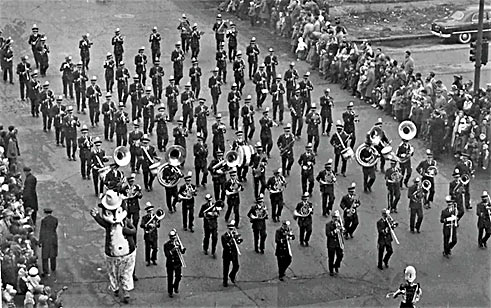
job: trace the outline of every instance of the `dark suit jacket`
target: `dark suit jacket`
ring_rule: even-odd
[[[35,176],[31,174],[28,174],[25,179],[24,184],[23,197],[24,205],[25,207],[29,207],[37,211],[38,209],[38,200],[36,190],[37,180]]]
[[[57,257],[58,251],[58,246],[57,231],[56,231],[58,224],[58,220],[54,217],[49,215],[42,219],[41,224],[39,238],[39,242],[42,247],[42,259]]]

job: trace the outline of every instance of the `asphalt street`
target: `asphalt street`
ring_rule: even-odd
[[[388,292],[395,291],[403,280],[403,269],[408,265],[414,265],[424,293],[419,305],[426,307],[490,307],[490,251],[478,249],[475,208],[465,213],[458,231],[458,243],[450,259],[442,258],[442,227],[439,220],[454,162],[448,159],[439,162],[439,174],[436,179],[436,201],[431,210],[425,210],[421,234],[410,234],[407,191],[403,189],[398,214],[392,215],[400,224],[396,231],[401,244],[393,244],[394,252],[389,268],[381,271],[377,268],[377,237],[376,224],[382,208],[386,207],[386,189],[382,174],[378,172],[373,194],[365,194],[358,188],[357,193],[361,199],[360,224],[352,239],[346,242],[345,255],[338,278],[328,276],[325,225],[328,219],[321,216],[320,197],[317,184],[312,200],[315,204],[314,231],[309,247],[301,247],[297,241],[292,245],[293,260],[284,283],[277,280],[277,267],[274,255],[274,232],[280,225],[269,220],[266,253],[261,255],[254,253],[251,227],[245,215],[252,203],[253,191],[250,178],[241,197],[241,226],[239,230],[245,240],[241,246],[240,269],[236,285],[224,288],[221,283],[221,246],[215,259],[202,254],[202,222],[196,218],[196,233],[182,232],[180,207],[175,215],[167,214],[159,231],[159,248],[163,245],[169,231],[176,227],[187,251],[180,294],[171,300],[166,293],[165,259],[160,248],[158,266],[145,267],[142,234],[140,229],[136,273],[140,279],[136,284],[129,307],[197,306],[297,306],[369,307],[398,306],[400,301],[384,298]],[[199,60],[203,71],[202,85],[206,83],[211,68],[215,66],[215,43],[212,28],[216,12],[216,1],[181,0],[139,1],[17,1],[3,0],[1,4],[0,23],[5,35],[13,37],[16,63],[24,53],[32,57],[27,41],[32,24],[36,23],[48,39],[47,43],[52,49],[47,79],[57,95],[62,91],[61,75],[58,69],[65,56],[71,55],[78,61],[78,42],[82,34],[89,33],[93,43],[89,76],[96,75],[103,87],[103,61],[107,52],[112,50],[110,42],[114,29],[119,27],[125,38],[125,61],[133,75],[133,57],[142,44],[149,51],[148,36],[155,25],[163,36],[162,61],[167,78],[171,74],[170,53],[179,36],[176,29],[182,12],[204,32]],[[64,149],[55,145],[54,132],[43,133],[41,120],[30,117],[28,103],[20,101],[17,80],[16,85],[0,84],[0,121],[5,127],[11,124],[18,126],[22,164],[31,166],[38,179],[39,208],[52,207],[59,220],[59,270],[45,282],[58,288],[66,284],[65,307],[117,307],[123,305],[107,290],[108,282],[104,264],[104,232],[90,216],[89,211],[99,202],[93,194],[92,182],[82,180],[78,162],[68,162]],[[448,83],[454,70],[448,63],[467,63],[467,50],[421,46],[408,46],[415,53],[416,69],[425,72],[433,70]],[[234,20],[238,24],[240,48],[243,52],[251,37],[257,37],[262,59],[268,47],[274,46],[280,62],[278,71],[282,73],[293,58],[288,51],[288,42],[278,40],[264,30],[251,28],[248,22]],[[400,142],[396,122],[373,108],[355,99],[355,109],[361,120],[357,127],[357,146],[379,116],[383,119],[386,132],[396,147]],[[293,210],[301,195],[299,167],[295,162],[285,193],[286,207],[281,218],[291,220],[296,235],[299,229],[293,219]],[[327,86],[335,99],[334,120],[340,119],[351,97],[336,85],[330,85],[313,75],[315,102]],[[349,161],[347,178],[337,177],[335,209],[339,209],[339,202],[351,183],[355,182],[359,188],[363,186],[361,169],[355,161]],[[491,186],[489,174],[480,171],[471,186],[472,203],[476,203],[482,190]],[[148,201],[166,210],[164,189],[154,183],[154,192],[144,193],[141,205]],[[316,174],[334,153],[327,137],[321,137],[321,149],[317,157]],[[275,145],[267,169],[267,176],[280,166],[279,151]],[[416,147],[413,166],[422,160],[425,146],[420,140],[410,142]],[[295,160],[304,150],[306,135],[304,127],[303,138],[295,143]],[[196,210],[202,205],[204,195],[212,190],[210,183],[206,190],[200,188],[196,201]],[[225,95],[221,96],[219,109],[228,124],[228,111]],[[188,152],[185,170],[193,170],[193,156]],[[251,82],[247,81],[244,95],[255,95]],[[300,75],[309,70],[307,63],[297,63]],[[102,127],[89,130],[91,136],[103,136]],[[110,154],[116,145],[103,142],[103,148]],[[226,230],[226,222],[219,218],[219,235]],[[400,59],[405,47],[389,51]],[[272,128],[275,143],[283,128]],[[189,150],[195,142],[195,134],[186,141]],[[208,90],[202,86],[202,96],[211,101]],[[227,140],[235,140],[234,131],[228,129]],[[88,117],[81,115],[81,123],[90,124]],[[185,62],[185,76],[190,64],[189,56]],[[253,142],[260,140],[258,128]],[[272,107],[269,96],[264,106]],[[230,81],[221,91],[228,92]],[[463,64],[468,75],[470,65]],[[484,79],[490,82],[488,69]],[[265,199],[269,209],[269,197],[267,193]],[[136,182],[143,185],[140,175]]]

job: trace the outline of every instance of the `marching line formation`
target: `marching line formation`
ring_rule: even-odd
[[[44,132],[54,127],[56,144],[65,147],[68,160],[76,162],[78,156],[82,178],[93,181],[94,193],[101,201],[90,213],[98,224],[105,229],[105,252],[111,290],[127,304],[137,278],[134,271],[138,227],[143,228],[146,266],[156,265],[158,246],[158,230],[167,213],[148,202],[144,208],[146,214],[140,218],[140,202],[144,193],[152,193],[155,178],[165,191],[167,212],[173,215],[181,204],[183,230],[194,232],[195,204],[199,189],[203,187],[205,203],[199,208],[198,217],[203,219],[203,253],[216,257],[218,238],[218,218],[223,210],[228,230],[220,237],[223,251],[223,287],[236,282],[242,238],[239,232],[241,195],[248,180],[252,178],[255,203],[246,214],[252,225],[255,252],[265,254],[266,220],[281,224],[274,234],[279,278],[282,282],[292,260],[291,241],[296,238],[292,223],[281,217],[285,203],[283,193],[290,182],[297,182],[289,177],[295,163],[294,144],[300,140],[305,121],[307,136],[305,150],[296,161],[301,171],[301,200],[294,206],[293,219],[297,221],[300,246],[309,246],[315,205],[310,200],[317,180],[321,195],[320,215],[332,218],[325,226],[330,276],[337,276],[343,258],[345,242],[353,237],[359,223],[357,209],[364,204],[353,182],[340,202],[340,210],[334,210],[334,187],[338,176],[346,177],[347,162],[353,158],[362,168],[364,193],[372,192],[378,165],[387,186],[387,205],[376,224],[378,232],[378,269],[387,268],[393,251],[392,240],[399,244],[395,230],[399,223],[390,215],[397,212],[402,189],[407,188],[410,211],[410,233],[420,233],[424,208],[429,209],[434,201],[435,183],[438,167],[431,150],[426,150],[427,159],[419,162],[415,169],[418,175],[411,180],[414,149],[410,142],[417,134],[416,124],[406,120],[399,125],[400,144],[394,148],[385,132],[381,117],[364,136],[364,142],[356,148],[355,124],[359,121],[351,101],[341,119],[335,122],[335,132],[331,133],[333,99],[328,88],[318,100],[312,97],[313,86],[308,72],[301,77],[292,61],[284,74],[277,74],[278,58],[271,47],[263,61],[259,61],[261,51],[253,37],[245,50],[248,66],[238,49],[236,25],[218,15],[213,28],[216,41],[216,64],[206,85],[210,92],[211,105],[200,95],[202,71],[199,65],[200,41],[204,33],[183,14],[178,27],[181,37],[171,54],[173,70],[168,86],[163,87],[164,70],[161,65],[161,35],[154,26],[149,37],[152,68],[146,69],[149,61],[142,45],[134,59],[136,71],[132,77],[124,62],[124,37],[118,27],[112,40],[113,53],[108,53],[104,62],[105,95],[95,75],[89,78],[90,50],[95,46],[86,33],[79,42],[80,61],[75,64],[69,55],[61,65],[63,95],[55,95],[48,81],[41,83],[37,76],[45,77],[49,64],[47,39],[34,24],[30,38],[36,69],[24,55],[17,67],[22,100],[29,99],[33,118],[42,115]],[[468,153],[463,152],[454,172],[440,221],[443,225],[443,256],[449,258],[457,240],[458,226],[463,215],[472,208],[469,188],[474,176],[473,163]],[[172,229],[163,249],[166,259],[168,295],[172,298],[179,290],[186,250],[176,229]],[[406,282],[388,296],[404,296],[400,307],[413,307],[422,294],[421,286],[415,282],[416,270],[412,265],[405,269]],[[484,249],[491,234],[491,207],[489,195],[485,190],[477,206],[479,246]],[[229,114],[229,125],[224,124],[218,107],[224,86],[227,82],[227,61],[232,66],[234,81],[226,98]],[[274,144],[272,128],[281,125],[284,131],[276,140],[282,167],[271,171],[274,175],[267,178],[266,173]],[[334,151],[334,158],[324,163],[324,169],[315,172],[317,151],[328,140]],[[193,133],[195,123],[197,142],[193,145],[194,171],[184,172],[188,137]],[[103,137],[91,137],[88,125],[81,125],[79,114],[85,114],[87,109],[91,128],[98,127],[102,115]],[[255,108],[252,95],[243,95],[247,67],[249,79],[255,84]],[[14,57],[11,38],[2,41],[2,59]],[[216,117],[211,127],[212,140],[211,159],[208,164],[208,118]],[[191,60],[187,82],[181,92],[185,58],[190,54]],[[180,104],[182,112],[171,132],[175,143],[170,146],[168,124],[175,121]],[[103,140],[112,143],[115,135],[116,148],[110,156],[103,148]],[[236,139],[227,143],[226,129],[235,130]],[[257,123],[260,128],[260,142],[252,143]],[[290,110],[291,122],[284,124],[284,109]],[[262,107],[269,94],[274,108]],[[9,162],[9,173],[16,173],[16,161]],[[208,175],[212,178],[213,193],[207,191]],[[144,188],[135,183],[141,170]],[[270,210],[265,201],[266,189],[269,190]],[[37,207],[30,216],[36,223]],[[130,166],[130,175],[121,169]],[[132,111],[126,109],[129,98]],[[225,38],[230,50],[225,51]],[[168,101],[164,105],[162,93]],[[256,121],[256,114],[263,115]]]

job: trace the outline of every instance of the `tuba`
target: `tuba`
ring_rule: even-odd
[[[428,192],[431,189],[432,185],[431,181],[427,179],[426,179],[422,181],[422,189]]]
[[[113,155],[114,160],[117,165],[121,167],[129,164],[131,159],[131,154],[128,148],[124,146],[119,146],[114,150]]]
[[[370,146],[365,143],[362,143],[357,149],[355,153],[355,158],[359,165],[363,167],[372,167],[376,165],[379,159],[379,156],[377,150],[372,146]]]
[[[181,165],[185,162],[186,156],[186,149],[181,146],[177,145],[173,145],[169,147],[169,148],[165,153],[165,160],[172,166],[176,166],[176,167]]]
[[[229,150],[225,155],[225,162],[229,168],[239,167],[242,160],[240,157],[240,153],[236,151],[232,150]]]
[[[463,186],[464,184],[464,186],[468,184],[469,184],[469,183],[471,179],[469,175],[467,174],[463,174],[461,178],[461,182]]]
[[[401,139],[410,140],[411,140],[416,137],[417,132],[417,128],[415,124],[411,121],[410,120],[406,120],[406,121],[401,122],[398,128],[398,132]]]
[[[165,158],[167,162],[161,165],[158,170],[157,175],[157,179],[160,184],[165,187],[175,187],[183,176],[183,175],[179,167],[185,161],[186,155],[186,151],[183,147],[176,145],[172,145],[165,153]]]

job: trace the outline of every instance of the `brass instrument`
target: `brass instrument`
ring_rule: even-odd
[[[406,121],[401,122],[398,127],[398,132],[401,139],[410,140],[414,139],[416,137],[417,133],[417,128],[415,124],[411,121],[410,120],[406,120]]]
[[[85,147],[91,149],[94,144],[92,140],[92,137],[91,136],[87,136],[85,139],[83,144],[84,146]]]
[[[402,174],[400,168],[395,168],[395,171],[391,174],[390,178],[390,182],[399,184],[402,178]]]
[[[120,146],[115,149],[113,153],[113,157],[115,162],[118,166],[125,166],[129,164],[131,159],[131,155],[130,151],[127,147],[123,146]]]
[[[429,166],[425,172],[424,176],[432,177],[436,176],[438,172],[438,167],[437,169],[436,165],[434,166]]]
[[[421,202],[423,198],[424,198],[426,194],[425,190],[427,191],[430,189],[425,189],[421,184],[421,187],[418,187],[413,193],[410,197],[410,200],[414,202]],[[430,184],[431,186],[431,181]]]
[[[288,228],[283,230],[283,234],[285,237],[286,242],[288,249],[289,255],[291,258],[292,254],[290,242],[290,240],[294,240],[295,238],[295,236],[293,232],[289,226],[289,222],[287,220],[288,226]]]
[[[231,191],[226,190],[226,195],[228,196],[230,195],[239,193],[239,192],[244,190],[244,187],[239,183],[237,178],[233,178],[229,180],[233,181],[232,182],[231,189]]]
[[[377,127],[373,127],[370,131],[369,134],[373,145],[378,146],[380,145],[382,148],[381,153],[384,154],[384,153],[388,154],[392,152],[392,146],[390,146],[390,141],[387,143],[381,139],[383,138],[381,137],[383,133],[382,129],[381,129]]]
[[[449,224],[450,230],[450,240],[453,241],[453,230],[455,226],[455,229],[458,225],[457,224],[458,217],[457,219],[458,213],[458,211],[457,206],[455,202],[453,202],[451,212],[453,212],[453,213],[448,219],[450,218],[450,226]]]
[[[296,219],[299,217],[307,217],[313,213],[313,208],[311,203],[307,202],[303,202],[302,206],[300,209],[300,211],[294,211],[294,219]]]
[[[178,184],[183,175],[180,169],[177,167],[168,162],[161,165],[162,166],[158,169],[157,178],[159,184],[167,188],[174,187]]]
[[[266,219],[268,215],[266,207],[264,205],[256,206],[255,213],[250,215],[250,221],[253,222],[253,220],[259,220]]]
[[[227,161],[222,159],[216,164],[212,167],[212,169],[214,172],[221,173],[225,172],[225,168],[227,168]]]
[[[252,172],[254,177],[258,177],[265,172],[265,169],[268,163],[265,157],[262,157],[257,167],[255,168],[253,168]]]
[[[330,185],[336,183],[336,177],[333,171],[327,171],[323,179],[320,179],[320,184],[326,185]]]
[[[193,184],[184,184],[186,185],[186,189],[184,192],[184,194],[180,194],[179,197],[180,199],[184,199],[189,200],[193,198],[195,196],[197,196],[197,192],[195,188],[191,185]]]
[[[165,217],[165,212],[161,209],[160,208],[156,210],[155,214],[153,214],[149,221],[145,224],[145,232],[148,233],[154,230],[156,225],[156,224]],[[153,228],[152,226],[153,224]]]
[[[141,186],[134,184],[126,190],[126,199],[129,199],[142,195],[142,191]]]
[[[461,184],[465,186],[465,185],[469,184],[469,183],[471,179],[471,177],[467,174],[463,174],[460,179],[460,182],[463,183]]]
[[[203,210],[203,215],[207,217],[209,217],[218,216],[220,211],[223,210],[223,207],[219,206],[219,205],[223,204],[223,201],[219,201],[213,203],[212,201],[211,206],[204,211]]]
[[[282,192],[285,190],[287,183],[285,178],[281,175],[274,177],[275,181],[275,182],[273,186],[271,190],[270,188],[270,193],[275,193]]]
[[[393,219],[389,213],[386,213],[387,217],[385,219],[390,230],[392,236],[397,245],[401,244],[400,243],[398,239],[394,230],[398,225],[398,222]]]
[[[342,220],[341,216],[339,216],[340,221],[335,221],[335,225],[336,227],[335,231],[338,237],[338,239],[340,246],[341,249],[344,249],[344,240],[343,233],[345,232],[345,228],[343,226],[344,224]]]
[[[361,205],[359,198],[357,198],[356,194],[352,194],[354,195],[349,195],[350,199],[352,202],[351,207],[345,209],[346,215],[349,217],[355,214],[356,213],[356,209]]]
[[[225,154],[225,158],[224,161],[225,161],[228,168],[232,168],[237,167],[240,165],[240,160],[241,162],[238,151],[230,150]]]
[[[186,251],[186,249],[183,245],[177,232],[175,228],[171,230],[174,231],[176,235],[175,244],[174,242],[176,250],[179,257],[179,259],[183,268],[186,268],[186,264],[185,262],[182,254]]]
[[[431,190],[432,185],[431,181],[426,179],[422,181],[422,189],[428,192],[429,192],[430,188]]]
[[[377,150],[372,146],[370,146],[365,143],[363,143],[356,149],[355,156],[356,161],[363,167],[372,167],[376,165],[380,157],[380,156]]]
[[[295,142],[295,138],[293,138],[292,141],[289,142],[286,146],[281,149],[280,150],[280,156],[284,156],[282,155],[289,153],[291,151],[290,146]]]
[[[240,234],[235,230],[234,229],[231,233],[231,238],[234,243],[234,244],[236,248],[238,256],[239,255],[241,255],[238,244],[241,244],[243,240],[242,239]]]

